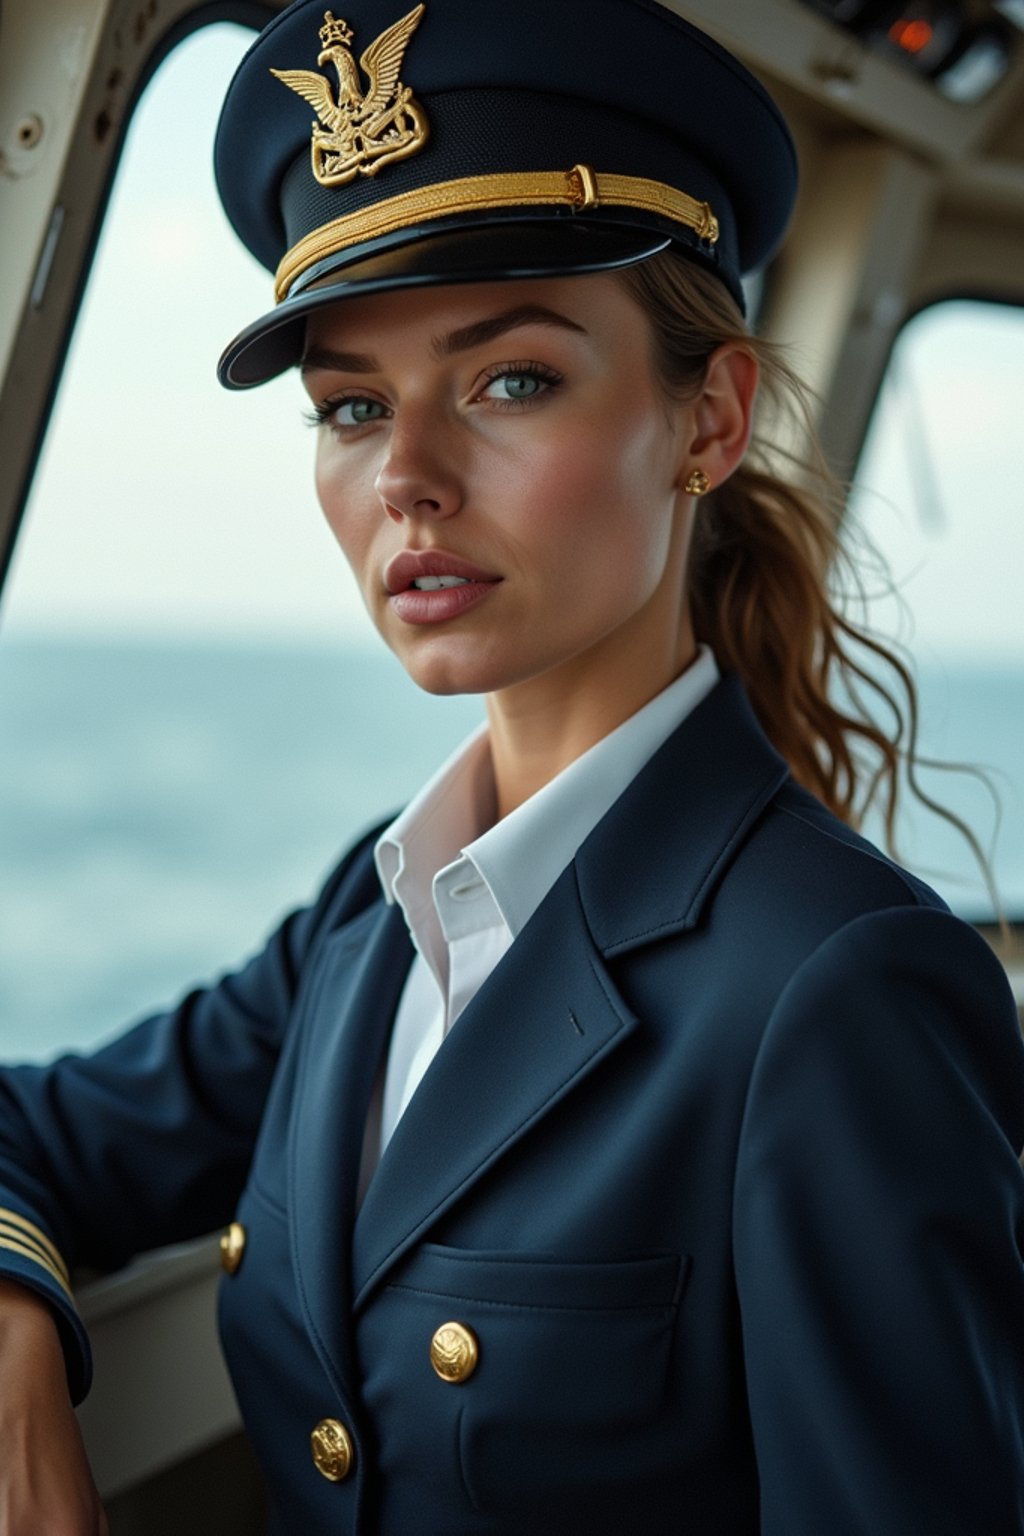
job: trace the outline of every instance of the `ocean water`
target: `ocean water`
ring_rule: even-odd
[[[284,913],[309,899],[353,837],[397,809],[483,715],[479,699],[433,700],[414,687],[388,653],[27,641],[6,638],[0,646],[0,1057],[44,1059],[63,1046],[89,1046],[253,953]]]
[[[379,653],[7,639],[0,646],[0,1057],[43,1060],[62,1048],[90,1046],[252,953],[283,913],[308,898],[353,836],[396,810],[482,716],[479,700],[436,700],[419,693],[388,655]],[[934,753],[990,766],[1004,805],[995,865],[1009,914],[1024,917],[1024,677],[977,669],[924,678],[926,747]],[[914,813],[902,825],[904,852],[965,916],[986,916],[987,900],[962,841],[932,816]],[[931,774],[926,786],[990,839],[994,818],[988,792],[968,776]]]

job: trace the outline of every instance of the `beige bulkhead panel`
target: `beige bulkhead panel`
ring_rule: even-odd
[[[832,467],[844,480],[851,476],[893,339],[910,307],[916,272],[929,236],[939,181],[938,171],[921,160],[874,137],[863,135],[837,138],[823,146],[807,179],[772,295],[771,332],[795,349],[797,369],[819,400],[818,428]]]
[[[954,102],[892,60],[874,52],[798,0],[660,0],[665,5],[709,32],[772,82],[781,82],[835,109],[838,116],[927,157],[953,161],[976,153],[991,140],[997,123],[1018,108],[1024,88],[1024,49],[1009,74],[989,96],[971,106]]]
[[[5,278],[0,290],[0,372],[6,373],[22,312],[35,287],[35,308],[42,309],[47,283],[59,242],[61,217],[54,219],[56,196],[70,148],[78,129],[78,119],[105,18],[106,0],[52,0],[45,9],[24,4],[6,6],[0,24],[0,264]]]
[[[936,222],[916,278],[913,299],[916,306],[960,292],[1024,303],[1024,77],[1015,100],[1007,103],[1009,109],[984,154],[950,166],[945,177]]]
[[[761,323],[768,334],[792,348],[792,359],[819,399],[818,426],[832,465],[844,479],[853,469],[894,338],[904,319],[927,298],[951,292],[1024,290],[1024,48],[1008,75],[991,95],[973,106],[957,103],[792,0],[662,0],[666,4],[710,32],[751,64],[775,91],[794,129],[802,165],[800,200],[774,275]]]
[[[1024,304],[1024,219],[981,210],[967,221],[957,204],[945,201],[939,208],[909,296],[912,310],[957,295]]]
[[[83,127],[83,111],[92,87],[110,0],[53,0],[46,6],[6,5],[0,22],[0,272],[0,449],[0,551],[5,551],[13,537],[14,507],[32,449],[33,427],[42,414],[54,359],[63,337],[92,216],[92,203],[107,166],[106,146]]]

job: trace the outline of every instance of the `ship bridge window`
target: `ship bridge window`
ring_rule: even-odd
[[[1020,590],[1021,549],[1020,488],[1024,481],[1024,437],[1020,423],[1020,401],[1024,392],[1024,309],[1007,304],[956,299],[931,306],[912,318],[896,341],[859,467],[851,512],[890,564],[896,596],[872,604],[873,623],[881,632],[898,632],[916,663],[921,699],[921,748],[923,755],[982,768],[988,782],[970,773],[921,770],[927,792],[970,823],[990,854],[1004,913],[1016,922],[1024,920],[1024,611]],[[963,838],[911,799],[906,801],[898,832],[904,858],[938,888],[954,908],[974,921],[992,921],[995,910]],[[878,837],[877,820],[867,830]]]
[[[312,435],[301,420],[305,399],[293,375],[242,396],[223,392],[213,370],[225,341],[272,302],[272,278],[240,249],[217,204],[210,166],[215,117],[227,83],[253,34],[241,26],[216,22],[190,35],[167,57],[142,95],[130,127],[5,596],[0,677],[0,1057],[42,1059],[66,1047],[84,1047],[248,953],[286,907],[306,899],[351,836],[397,807],[480,716],[475,700],[430,700],[415,689],[373,636],[348,571],[322,523],[312,486]]]

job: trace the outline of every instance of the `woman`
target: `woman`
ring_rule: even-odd
[[[832,544],[826,510],[748,454],[759,367],[784,383],[783,366],[742,325],[740,272],[763,261],[782,233],[795,188],[791,141],[770,99],[734,60],[652,0],[437,0],[396,18],[388,0],[361,0],[346,22],[298,0],[255,43],[228,93],[217,147],[221,192],[239,235],[278,273],[278,306],[235,339],[220,365],[224,383],[245,388],[297,363],[314,408],[319,498],[383,637],[426,690],[484,692],[489,722],[390,825],[349,851],[313,907],[290,918],[250,966],[89,1058],[6,1072],[0,1086],[2,1328],[7,1532],[103,1529],[67,1404],[88,1386],[88,1348],[67,1288],[67,1261],[118,1265],[132,1252],[227,1223],[221,1329],[246,1421],[287,1532],[697,1533],[701,1536],[1007,1536],[1024,1531],[1021,1356],[1024,1067],[1012,998],[990,952],[940,901],[849,829],[869,743],[892,774],[897,752],[872,725],[840,715],[826,694],[832,675],[856,678],[822,583]]]

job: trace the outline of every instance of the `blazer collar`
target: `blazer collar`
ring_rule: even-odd
[[[724,873],[754,821],[788,776],[787,766],[765,737],[737,677],[726,676],[663,745],[578,850],[575,861],[582,903],[595,945],[607,958],[695,925],[720,876]]]

